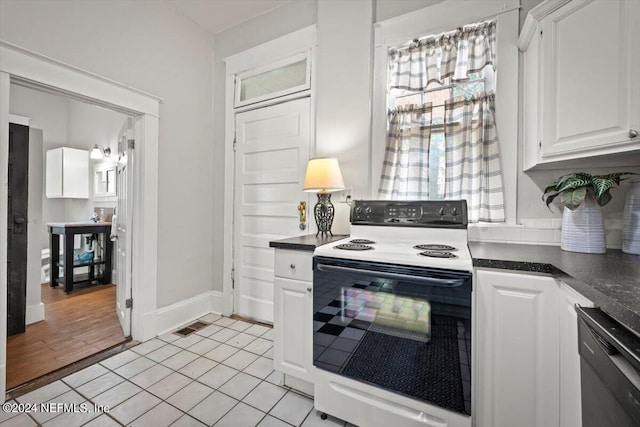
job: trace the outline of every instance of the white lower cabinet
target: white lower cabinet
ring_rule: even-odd
[[[312,313],[313,294],[312,289],[312,252],[276,249],[275,254],[276,262],[274,289],[274,367],[285,374],[285,384],[309,394],[313,394]]]
[[[579,426],[580,414],[580,393],[577,324],[573,304],[591,305],[588,301],[561,282],[550,276],[506,271],[476,269],[476,277],[475,372],[475,426],[480,427],[530,427]]]

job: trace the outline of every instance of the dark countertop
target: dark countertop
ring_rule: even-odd
[[[608,249],[606,254],[584,254],[564,251],[556,246],[552,246],[497,243],[469,242],[469,247],[472,255],[474,267],[482,267],[531,272],[548,273],[561,280],[590,300],[608,314],[640,335],[640,256],[627,254],[619,250]]]
[[[47,223],[47,227],[62,227],[66,228],[79,227],[106,226],[110,226],[113,224],[110,222],[68,222],[64,223]]]
[[[316,247],[328,243],[349,237],[349,235],[337,235],[326,237],[317,237],[313,234],[305,235],[269,242],[269,246],[273,248],[308,251],[314,251]]]
[[[550,274],[569,285],[608,314],[640,335],[640,256],[626,254],[619,250],[608,249],[606,254],[585,254],[563,251],[557,246],[553,246],[497,243],[469,242],[474,267],[492,268],[526,272],[534,272]],[[336,235],[332,237],[324,238],[313,235],[304,235],[270,242],[270,247],[295,250],[312,251],[318,246],[348,237],[348,235]]]

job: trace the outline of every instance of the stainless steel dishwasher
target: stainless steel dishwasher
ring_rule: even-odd
[[[615,320],[597,308],[587,308],[577,307],[578,321],[581,380],[583,427],[640,427],[640,338]]]

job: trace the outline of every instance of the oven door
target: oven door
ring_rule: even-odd
[[[403,266],[373,262],[355,261],[315,256],[314,261],[313,291],[314,301],[313,359],[316,367],[467,415],[471,415],[471,321],[472,275],[468,272]]]

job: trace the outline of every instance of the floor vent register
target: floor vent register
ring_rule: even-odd
[[[189,325],[174,332],[174,334],[178,335],[181,337],[185,337],[190,335],[198,330],[199,330],[209,325],[209,323],[201,321],[197,321]]]

